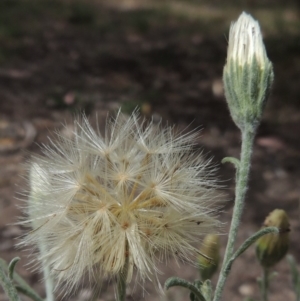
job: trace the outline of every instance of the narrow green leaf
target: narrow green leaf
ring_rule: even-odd
[[[17,263],[20,259],[19,257],[14,257],[16,258],[13,258],[9,264],[8,269],[8,275],[10,280],[13,281],[14,274],[14,270]]]
[[[221,163],[223,164],[229,162],[227,163],[232,163],[235,167],[237,171],[238,171],[240,167],[240,163],[239,159],[232,157],[226,157],[222,159]]]
[[[20,301],[17,291],[13,284],[7,276],[6,277],[5,271],[1,266],[0,269],[0,283],[2,286],[4,291],[8,297],[10,301]]]
[[[14,281],[18,283],[17,287],[16,285],[16,290],[28,296],[30,296],[31,299],[37,301],[44,301],[27,283],[23,278],[16,273],[13,273],[13,277]],[[9,267],[6,262],[2,259],[0,257],[0,269],[1,267],[4,271],[9,272]],[[17,258],[14,258],[10,264],[11,267],[12,262]],[[14,266],[17,262],[17,261],[14,264]]]

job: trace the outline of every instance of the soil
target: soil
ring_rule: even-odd
[[[42,276],[27,269],[27,252],[18,250],[15,246],[24,229],[14,223],[23,214],[18,206],[22,205],[18,193],[27,188],[24,164],[31,153],[41,153],[38,144],[49,143],[48,137],[54,129],[63,129],[62,122],[67,125],[64,129],[66,135],[71,131],[73,114],[83,111],[92,118],[97,114],[99,120],[104,120],[109,112],[113,112],[122,106],[122,111],[129,114],[137,105],[146,118],[163,119],[163,123],[174,124],[181,130],[202,128],[197,143],[219,168],[219,177],[224,187],[224,204],[220,218],[224,224],[221,253],[223,255],[231,218],[234,195],[234,168],[229,164],[221,164],[221,159],[227,156],[239,157],[241,137],[239,131],[231,120],[223,92],[221,76],[226,56],[227,43],[225,37],[230,21],[238,16],[237,9],[203,5],[196,6],[194,2],[173,2],[173,6],[159,7],[155,0],[152,8],[145,2],[125,1],[121,3],[117,1],[108,6],[100,2],[88,4],[70,1],[39,4],[35,1],[3,1],[0,5],[0,24],[0,177],[0,257],[8,262],[17,255],[22,258],[17,267],[17,272],[44,297]],[[249,188],[237,242],[237,246],[260,228],[267,214],[275,208],[285,209],[291,219],[290,252],[300,264],[299,232],[300,228],[300,151],[299,146],[300,116],[299,87],[300,69],[300,31],[290,31],[284,26],[274,31],[270,30],[264,35],[269,57],[274,65],[276,79],[255,142]],[[224,300],[244,300],[247,296],[259,300],[259,291],[256,279],[262,274],[252,246],[234,264],[224,292]],[[278,273],[271,282],[269,301],[295,300],[287,260],[283,260],[273,269]],[[128,288],[128,300],[189,300],[188,293],[185,289],[172,289],[165,295],[161,295],[147,282],[144,289],[139,285]],[[171,258],[167,266],[162,266],[161,283],[173,274],[191,281],[199,277],[196,267],[182,265],[178,266]],[[297,8],[286,6],[282,12],[294,26],[300,16]],[[84,283],[78,294],[66,299],[73,300],[91,300],[91,291]],[[114,294],[112,282],[104,285],[99,300],[114,300]],[[250,10],[260,15],[260,8],[249,0]],[[0,301],[8,300],[4,293],[0,291]],[[203,17],[203,11],[211,15]],[[215,286],[217,277],[212,279]]]

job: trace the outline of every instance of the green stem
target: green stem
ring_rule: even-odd
[[[176,286],[180,286],[186,288],[190,290],[190,292],[194,294],[197,300],[202,301],[207,301],[200,290],[200,284],[198,288],[196,285],[189,282],[183,279],[176,277],[170,277],[165,283],[165,287],[167,290],[171,287]]]
[[[266,301],[268,300],[268,296],[269,280],[269,272],[268,268],[263,268],[263,275],[261,288],[262,292],[262,301]]]
[[[300,274],[298,270],[297,269],[297,264],[293,256],[289,254],[288,256],[287,254],[287,259],[290,269],[290,274],[291,272],[293,286],[296,294],[296,301],[300,301]]]
[[[115,301],[125,301],[126,295],[126,281],[128,273],[129,260],[127,256],[126,259],[124,266],[122,270],[118,276],[117,283],[117,300]]]
[[[238,174],[235,192],[235,202],[233,211],[233,215],[230,228],[227,245],[222,266],[215,292],[214,301],[220,300],[227,276],[226,271],[226,267],[234,252],[234,247],[236,239],[241,217],[243,211],[245,195],[246,195],[249,174],[251,157],[255,132],[251,128],[247,128],[242,131],[242,142],[241,155],[239,167],[237,174]]]
[[[50,274],[50,269],[42,259],[42,265],[44,277],[46,294],[46,301],[54,301],[54,285],[51,273]],[[41,238],[38,243],[39,249],[42,257],[43,256],[44,256],[46,252],[45,244],[43,239]]]

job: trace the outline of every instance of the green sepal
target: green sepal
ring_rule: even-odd
[[[223,78],[225,94],[229,109],[233,120],[242,131],[251,126],[253,132],[255,131],[260,122],[267,98],[274,78],[272,65],[270,61],[266,61],[262,68],[255,56],[251,62],[241,65],[237,62],[231,59],[225,66],[223,72]]]

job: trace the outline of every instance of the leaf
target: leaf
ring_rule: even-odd
[[[0,270],[0,283],[2,286],[4,290],[10,301],[20,301],[17,291],[13,284],[11,280],[6,276],[4,268],[1,265]]]

